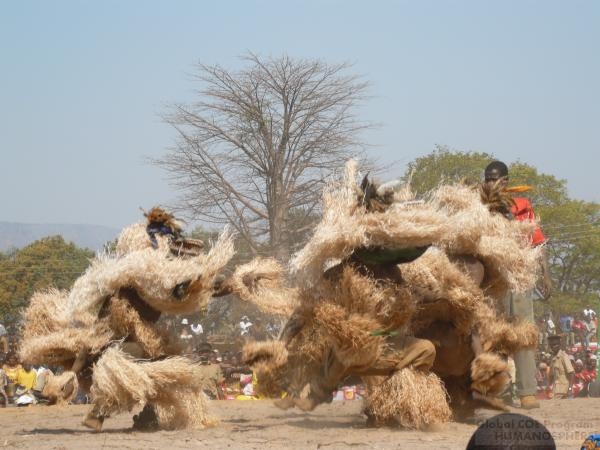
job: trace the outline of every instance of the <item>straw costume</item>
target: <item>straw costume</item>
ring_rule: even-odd
[[[290,276],[296,288],[279,296],[280,310],[295,307],[278,341],[247,344],[244,358],[256,370],[265,390],[285,389],[288,396],[277,403],[284,408],[296,406],[308,410],[331,400],[334,389],[348,375],[360,376],[368,387],[365,409],[369,424],[377,426],[391,424],[420,429],[455,418],[461,419],[481,403],[503,408],[494,398],[509,381],[504,356],[518,349],[536,344],[537,330],[526,323],[509,323],[496,313],[496,304],[508,289],[519,291],[527,289],[535,282],[536,250],[524,245],[532,226],[507,220],[486,204],[477,189],[463,185],[442,186],[425,201],[415,201],[409,191],[374,186],[366,177],[359,186],[356,182],[356,164],[349,162],[343,181],[330,185],[324,192],[323,217],[309,242],[291,261]]]
[[[154,208],[146,215],[148,223],[132,225],[121,233],[114,254],[99,255],[87,270],[74,284],[69,293],[52,289],[34,294],[24,315],[25,325],[20,353],[22,359],[37,364],[59,365],[68,370],[60,377],[55,377],[49,381],[46,394],[56,403],[67,402],[77,391],[77,386],[92,393],[92,407],[83,424],[100,431],[105,418],[113,414],[130,410],[136,406],[144,406],[143,412],[134,418],[134,425],[144,428],[150,425],[164,429],[207,426],[214,422],[207,413],[202,391],[203,387],[200,364],[186,357],[178,356],[179,348],[157,324],[160,314],[190,314],[205,306],[213,294],[220,273],[234,254],[232,234],[225,230],[207,253],[200,252],[201,242],[185,242],[173,217],[159,208]]]

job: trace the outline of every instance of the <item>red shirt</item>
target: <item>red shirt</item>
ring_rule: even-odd
[[[535,222],[535,215],[530,201],[526,198],[518,197],[513,198],[514,204],[511,208],[511,212],[516,220]],[[532,237],[532,245],[536,246],[545,242],[546,238],[539,226],[536,225]]]
[[[595,369],[591,370],[585,369],[581,371],[581,377],[584,381],[588,382],[592,382],[596,380],[596,371]]]

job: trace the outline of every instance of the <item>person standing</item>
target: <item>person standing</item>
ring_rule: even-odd
[[[561,336],[559,335],[549,336],[549,343],[552,354],[551,367],[551,377],[553,385],[553,389],[552,393],[554,399],[566,399],[572,391],[575,371],[568,355],[561,347]]]
[[[572,328],[575,335],[576,343],[584,345],[587,333],[587,326],[584,321],[579,314],[576,314],[573,322],[572,323]]]
[[[190,327],[192,331],[195,336],[199,336],[203,334],[204,332],[203,327],[201,323],[197,323],[195,324],[191,324]]]
[[[516,369],[516,376],[517,392],[523,409],[532,409],[541,407],[536,397],[536,366],[534,349],[525,349],[515,353],[514,357]],[[510,317],[516,317],[522,320],[534,323],[533,308],[533,292],[522,293],[510,292],[504,300],[506,313]],[[521,197],[512,197],[512,205],[507,216],[515,220],[535,222],[535,215],[532,205],[528,199]],[[492,161],[485,169],[484,173],[485,183],[497,183],[506,190],[509,178],[508,166],[500,161]],[[545,300],[550,297],[552,288],[548,266],[544,248],[541,246],[540,262],[542,273],[542,293]],[[540,246],[546,242],[546,238],[540,228],[536,226],[531,237],[531,245]]]
[[[575,344],[575,335],[572,326],[574,320],[571,315],[562,316],[560,320],[562,332],[566,335],[567,342],[566,343],[567,347],[573,347]]]
[[[241,330],[241,336],[248,336],[250,328],[253,324],[252,323],[247,316],[243,316],[239,324],[239,326]]]
[[[597,332],[595,323],[593,319],[589,315],[585,317],[584,323],[585,327],[584,332],[585,332],[584,345],[586,350],[590,348],[591,339],[596,336],[596,332]]]
[[[590,318],[588,319],[592,320],[596,319],[596,313],[589,305],[584,308],[583,313],[585,319]]]

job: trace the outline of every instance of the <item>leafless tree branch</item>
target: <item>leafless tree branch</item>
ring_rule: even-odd
[[[165,156],[152,162],[166,170],[172,183],[180,192],[178,207],[194,219],[200,219],[216,224],[230,223],[254,249],[266,241],[275,256],[286,259],[292,247],[291,240],[304,233],[316,217],[323,183],[332,170],[340,167],[349,157],[364,157],[360,133],[370,125],[360,121],[355,114],[356,107],[363,101],[368,84],[355,75],[347,75],[350,64],[329,65],[319,60],[298,60],[285,56],[277,58],[263,58],[253,53],[249,53],[242,58],[248,66],[240,71],[230,71],[218,66],[198,65],[195,78],[201,85],[196,103],[172,105],[164,119],[177,131],[176,143]]]

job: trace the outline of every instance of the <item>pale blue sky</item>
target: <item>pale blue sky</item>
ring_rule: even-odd
[[[175,137],[173,132],[159,117],[166,103],[193,100],[195,86],[190,76],[196,61],[239,69],[238,56],[249,50],[262,55],[320,58],[332,63],[354,61],[354,71],[371,82],[371,98],[360,110],[361,118],[383,124],[367,136],[374,156],[384,163],[395,163],[389,176],[403,174],[407,162],[431,152],[437,143],[456,149],[486,151],[508,162],[519,159],[568,182],[571,197],[600,202],[600,183],[595,175],[600,165],[600,1],[284,1],[42,1],[0,1],[0,148],[2,165],[0,221],[39,223],[85,223],[122,227],[141,218],[139,206],[167,205],[176,197],[159,169],[146,163],[144,158],[162,156]]]

